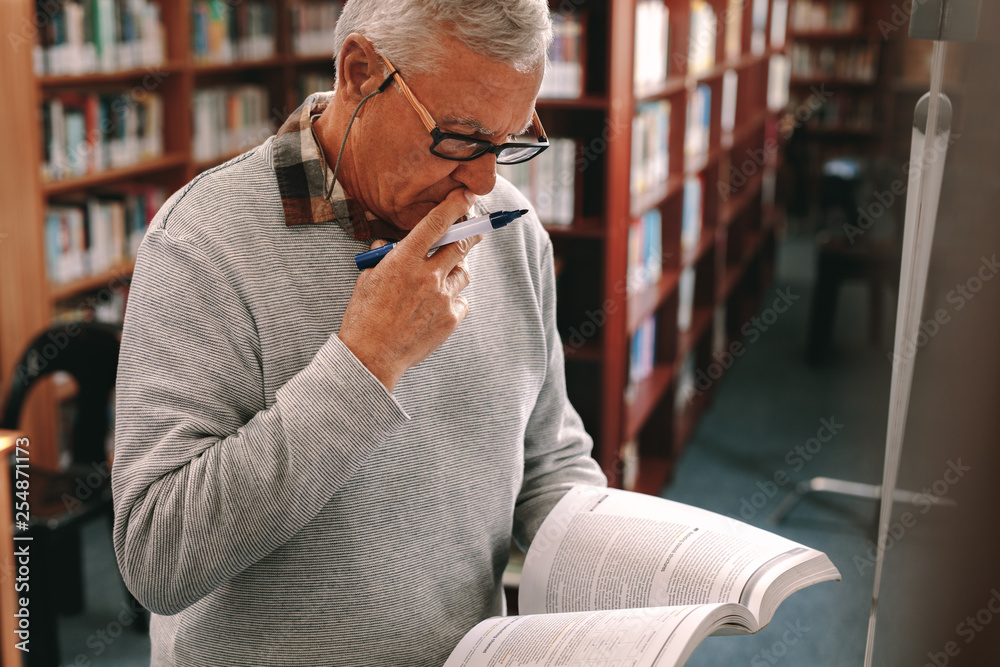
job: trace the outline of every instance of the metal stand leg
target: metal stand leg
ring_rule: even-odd
[[[816,477],[797,484],[793,490],[782,500],[769,517],[770,523],[778,523],[784,518],[801,497],[808,493],[817,492],[826,492],[860,498],[878,500],[882,497],[881,486],[822,477]],[[913,504],[920,502],[940,506],[958,506],[954,500],[929,494],[923,494],[897,489],[893,495],[894,502]]]

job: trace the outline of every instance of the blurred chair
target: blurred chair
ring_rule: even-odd
[[[83,608],[83,586],[80,526],[88,521],[102,516],[113,524],[110,471],[105,449],[111,426],[110,398],[115,386],[122,327],[100,323],[76,323],[55,326],[37,336],[24,353],[14,374],[0,428],[17,430],[22,409],[30,391],[39,380],[56,372],[68,373],[78,386],[69,435],[71,462],[65,470],[46,470],[32,464],[30,468],[30,520],[26,525],[17,523],[16,534],[32,536],[32,570],[30,600],[32,636],[40,641],[32,642],[31,652],[24,654],[25,664],[33,667],[59,665],[59,648],[56,615],[60,613],[79,613]],[[16,477],[12,475],[12,490],[16,507],[17,498]],[[141,630],[145,630],[145,617],[140,613],[136,622]],[[136,603],[126,588],[129,603]]]
[[[880,189],[892,172],[883,165],[862,164],[859,160],[840,158],[824,164],[820,200],[826,230],[817,236],[818,259],[816,280],[810,310],[806,347],[806,361],[813,365],[820,363],[830,347],[840,288],[846,281],[864,281],[869,287],[869,338],[872,345],[881,346],[885,287],[898,290],[901,247],[901,231],[897,222],[899,216],[880,203],[878,208],[866,200],[864,209],[858,205],[857,193],[863,187],[871,187],[873,192],[885,197],[892,188]],[[903,199],[899,197],[899,206],[902,211]],[[830,224],[831,213],[835,223]]]

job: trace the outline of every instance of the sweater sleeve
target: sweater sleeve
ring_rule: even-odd
[[[409,418],[386,389],[333,334],[310,362],[277,391],[274,405],[264,405],[260,350],[252,316],[230,284],[201,250],[159,228],[150,228],[142,246],[129,299],[118,374],[113,485],[115,513],[114,542],[118,562],[128,587],[142,604],[158,614],[174,614],[186,608],[282,545],[318,514],[386,436]]]
[[[538,277],[540,305],[545,329],[545,344],[548,356],[545,380],[529,420],[526,432],[524,477],[515,508],[514,538],[520,548],[527,550],[547,514],[574,484],[606,486],[606,478],[591,454],[593,442],[585,430],[578,414],[568,400],[565,379],[565,364],[562,342],[556,326],[556,295],[551,242],[547,238],[540,260]]]

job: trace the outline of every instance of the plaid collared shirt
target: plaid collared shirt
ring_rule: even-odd
[[[386,239],[397,240],[402,237],[400,230],[363,209],[357,201],[348,197],[339,181],[334,181],[332,170],[325,162],[312,129],[312,119],[323,113],[333,96],[333,92],[319,92],[311,95],[289,117],[278,131],[273,144],[273,164],[281,196],[286,226],[311,224],[335,220],[351,236],[360,240]],[[329,200],[324,196],[324,192],[332,192]]]

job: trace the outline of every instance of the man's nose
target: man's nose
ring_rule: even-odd
[[[455,163],[458,165],[453,173],[453,178],[461,183],[476,195],[481,196],[489,194],[494,189],[496,178],[496,155],[489,153],[470,161]]]

